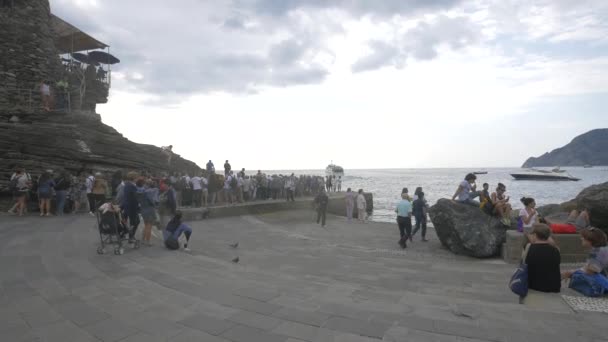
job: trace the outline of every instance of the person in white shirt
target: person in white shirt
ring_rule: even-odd
[[[251,181],[249,176],[245,176],[243,180],[243,188],[242,186],[243,192],[243,196],[245,201],[249,201],[251,197],[250,196],[251,185]]]
[[[534,198],[523,197],[521,200],[525,207],[519,211],[519,219],[521,220],[523,231],[526,235],[531,235],[534,224],[539,223],[539,217],[538,213],[535,208],[536,204]]]
[[[89,203],[89,212],[94,215],[95,205],[95,198],[92,192],[93,187],[95,182],[95,178],[92,171],[90,171],[85,181],[86,193],[87,198]]]
[[[237,201],[240,203],[244,202],[243,201],[243,178],[239,175],[235,177],[237,177],[237,186],[236,191]]]
[[[233,176],[232,171],[228,171],[224,182],[224,200],[232,204],[234,201],[233,196],[233,192],[231,186]]]
[[[202,191],[202,200],[204,207],[207,207],[208,203],[208,199],[209,195],[208,187],[209,181],[206,177],[202,177],[201,179]]]
[[[363,193],[363,189],[359,189],[358,191],[357,202],[358,220],[364,223],[366,219],[366,215],[367,205],[365,197]]]
[[[192,186],[192,198],[193,206],[197,208],[201,206],[202,194],[202,180],[200,176],[196,175],[190,179],[190,182]]]

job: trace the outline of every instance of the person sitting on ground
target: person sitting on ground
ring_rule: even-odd
[[[560,234],[574,234],[579,232],[586,228],[590,227],[590,217],[588,208],[583,208],[580,212],[577,210],[572,210],[569,215],[565,223],[551,223],[550,226],[553,233]]]
[[[183,244],[184,251],[190,251],[188,244],[192,233],[192,229],[188,226],[182,222],[182,212],[178,210],[173,217],[169,222],[163,232],[164,241],[167,248],[174,250],[179,249],[179,238],[183,233],[187,241]]]
[[[497,216],[501,218],[501,222],[506,226],[510,226],[511,222],[511,218],[512,208],[509,202],[510,197],[505,196],[506,187],[503,183],[498,183],[496,190],[491,196],[492,210],[492,214]]]
[[[473,199],[479,196],[481,192],[476,191],[476,187],[475,182],[477,177],[474,174],[470,173],[465,176],[465,178],[460,184],[453,196],[452,199],[464,204],[479,206],[479,203]]]
[[[534,224],[530,236],[530,242],[526,247],[522,256],[524,263],[528,265],[528,288],[534,290],[544,292],[560,292],[561,284],[560,266],[561,258],[559,249],[551,243],[551,229],[545,224]]]
[[[608,254],[607,237],[605,233],[597,228],[592,227],[581,231],[581,243],[584,248],[591,248],[587,262],[583,267],[577,270],[566,271],[562,273],[562,279],[570,279],[569,287],[588,296],[599,296],[608,293],[608,264]]]

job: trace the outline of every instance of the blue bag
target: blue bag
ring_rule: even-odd
[[[608,293],[608,278],[602,275],[597,273],[593,275],[590,275],[580,270],[577,270],[572,274],[570,282],[569,287],[579,292],[588,297],[598,297]]]
[[[509,283],[509,287],[513,293],[518,294],[521,298],[527,296],[528,290],[528,265],[522,262],[518,267],[512,276]]]

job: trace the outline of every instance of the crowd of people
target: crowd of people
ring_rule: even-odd
[[[517,229],[524,234],[525,242],[521,260],[528,268],[528,288],[543,292],[560,292],[563,281],[567,281],[569,287],[587,296],[600,296],[608,293],[608,255],[607,236],[601,229],[591,227],[590,209],[584,207],[571,211],[563,222],[554,222],[549,218],[542,217],[536,208],[536,201],[530,197],[524,197],[519,200],[523,206],[517,214]],[[506,186],[499,182],[494,193],[489,194],[489,185],[484,182],[482,190],[478,191],[475,182],[477,177],[473,174],[467,174],[459,186],[451,199],[464,204],[477,206],[488,215],[498,217],[506,227],[511,227],[512,209],[509,196],[505,196]],[[556,233],[563,234],[580,234],[582,248],[591,250],[584,266],[576,270],[561,271],[561,258],[559,246],[551,235]],[[479,196],[479,201],[475,200]]]

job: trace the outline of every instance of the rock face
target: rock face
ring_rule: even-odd
[[[575,199],[558,205],[554,204],[541,207],[539,211],[544,217],[558,212],[569,212],[575,209],[579,210],[583,208],[588,208],[590,211],[591,225],[601,229],[608,233],[608,182],[600,184],[593,185],[580,192]]]
[[[531,157],[524,163],[522,167],[563,166],[608,165],[608,129],[596,129],[581,135],[575,138],[568,144],[563,147],[556,149],[549,153],[546,153],[539,157]]]
[[[506,227],[497,219],[482,212],[478,207],[457,203],[447,199],[440,199],[435,205],[431,207],[429,213],[438,237],[443,245],[455,254],[466,255],[479,258],[485,258],[495,256],[499,254],[501,245],[505,242],[506,236]]]
[[[158,147],[131,142],[111,127],[103,124],[98,114],[66,114],[56,113],[39,116],[26,116],[30,121],[21,121],[17,123],[9,123],[6,115],[0,111],[0,192],[6,191],[11,174],[17,166],[23,166],[34,178],[46,169],[60,170],[65,169],[74,174],[85,170],[104,171],[127,170],[148,171],[156,174],[175,171],[192,173],[201,170],[196,164],[173,154],[170,164],[166,155]]]

